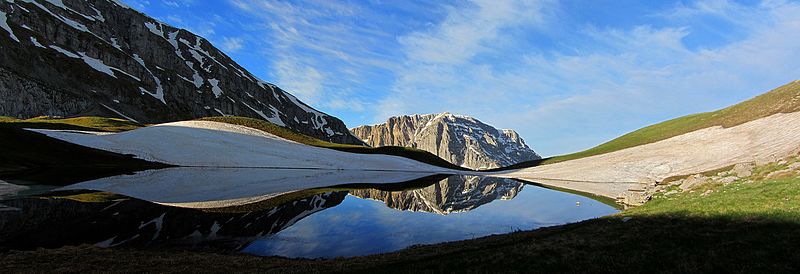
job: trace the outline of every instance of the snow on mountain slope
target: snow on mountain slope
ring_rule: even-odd
[[[57,116],[93,115],[125,118],[145,123],[160,123],[209,116],[232,115],[263,119],[317,138],[338,143],[361,144],[359,140],[351,135],[342,121],[312,108],[285,91],[254,76],[205,39],[186,30],[173,27],[132,9],[115,0],[0,0],[0,99],[0,115],[27,118],[44,115]]]
[[[210,121],[182,121],[151,126],[121,133],[96,135],[79,132],[34,129],[30,130],[59,139],[80,145],[123,154],[131,154],[142,159],[182,166],[207,167],[251,167],[340,169],[351,170],[383,170],[451,173],[455,171],[429,165],[405,158],[396,156],[348,153],[305,145],[283,139],[265,132],[242,126]]]
[[[405,182],[431,175],[431,173],[419,172],[340,170],[298,169],[229,168],[169,168],[165,169],[142,171],[132,175],[122,175],[80,183],[61,188],[63,190],[77,190],[81,189],[111,192],[166,205],[195,208],[216,208],[243,205],[259,202],[284,194],[307,189],[347,184],[384,184]]]
[[[496,176],[525,179],[542,183],[596,194],[613,198],[617,198],[628,190],[641,188],[645,183],[659,182],[670,176],[689,175],[747,162],[765,163],[800,152],[800,112],[777,114],[728,128],[717,126],[695,131],[653,143],[580,159],[528,168],[495,173]]]
[[[382,124],[358,127],[350,130],[360,139],[372,146],[401,146],[412,147],[428,151],[454,164],[470,168],[481,169],[493,168],[506,166],[526,161],[540,159],[540,156],[528,147],[515,131],[508,129],[499,130],[472,117],[443,113],[438,114],[412,115],[393,117]]]

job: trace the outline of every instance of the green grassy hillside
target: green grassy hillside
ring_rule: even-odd
[[[771,91],[735,105],[716,111],[689,115],[649,126],[629,133],[585,151],[534,161],[526,162],[503,168],[501,170],[529,167],[545,164],[549,164],[593,156],[651,143],[663,140],[694,131],[714,126],[731,127],[779,113],[788,113],[800,111],[800,82],[794,81]]]
[[[333,143],[314,138],[292,130],[287,128],[281,127],[267,121],[243,117],[227,116],[225,117],[210,117],[198,119],[205,121],[211,121],[227,123],[245,126],[270,133],[285,139],[312,146],[337,150],[350,153],[369,154],[378,154],[398,156],[411,159],[436,166],[459,170],[470,170],[456,165],[455,165],[429,152],[422,150],[413,148],[394,146],[372,147]]]
[[[0,116],[0,124],[3,124],[23,128],[52,129],[75,130],[117,132],[126,131],[136,129],[144,126],[144,125],[126,120],[114,118],[96,117],[91,116],[70,118],[56,118],[44,116],[27,119],[18,119],[10,117]]]

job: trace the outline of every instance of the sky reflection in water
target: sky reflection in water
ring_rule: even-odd
[[[354,256],[395,251],[412,245],[469,239],[494,234],[508,233],[519,229],[526,230],[578,221],[606,215],[618,212],[613,207],[585,197],[529,185],[525,185],[522,190],[512,200],[496,200],[480,206],[470,211],[443,215],[425,212],[403,211],[387,207],[383,202],[365,199],[350,195],[339,205],[306,217],[290,227],[274,235],[257,240],[247,247],[244,252],[263,256],[275,255],[288,257],[327,258],[342,256]]]

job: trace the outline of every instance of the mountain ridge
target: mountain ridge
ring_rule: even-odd
[[[69,117],[90,115],[122,118],[143,123],[159,123],[211,116],[243,116],[266,120],[323,140],[339,143],[363,144],[351,135],[341,120],[314,109],[280,88],[257,78],[204,38],[183,29],[176,28],[152,18],[115,0],[43,0],[0,1],[0,57],[3,61],[0,68],[0,115],[27,118],[44,115]]]
[[[456,165],[477,169],[485,169],[506,166],[525,161],[538,159],[542,158],[528,147],[524,141],[515,131],[508,129],[499,130],[472,117],[444,112],[444,113],[404,115],[389,118],[385,123],[375,125],[361,126],[351,129],[353,134],[369,145],[378,147],[385,146],[400,146],[416,148],[428,151]]]

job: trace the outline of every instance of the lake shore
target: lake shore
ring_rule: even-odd
[[[786,169],[773,165],[757,168],[750,178],[728,183],[709,181],[682,192],[658,194],[647,204],[611,216],[570,224],[469,240],[413,247],[391,253],[351,258],[315,260],[262,257],[236,253],[195,252],[163,250],[106,249],[90,246],[69,247],[23,251],[5,251],[0,254],[0,270],[7,272],[225,272],[233,269],[244,272],[312,273],[317,272],[464,272],[646,272],[650,271],[692,273],[707,272],[792,272],[800,269],[800,254],[792,251],[800,240],[800,188],[800,180],[794,172],[777,179],[769,179],[764,176]]]

